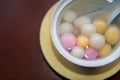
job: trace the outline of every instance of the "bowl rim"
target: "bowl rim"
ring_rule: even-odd
[[[67,59],[69,61],[75,64],[86,67],[98,67],[106,65],[114,61],[120,57],[120,46],[118,46],[118,48],[114,51],[115,52],[111,54],[105,58],[101,59],[93,60],[87,60],[79,59],[69,54],[69,52],[64,49],[60,43],[58,38],[57,35],[57,30],[56,26],[57,24],[57,20],[61,12],[64,8],[65,7],[71,2],[74,0],[60,0],[57,5],[54,11],[53,12],[52,17],[51,15],[50,26],[50,33],[52,40],[53,43],[55,47],[63,57]]]

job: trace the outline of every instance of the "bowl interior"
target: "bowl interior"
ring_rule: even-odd
[[[118,58],[120,55],[119,56],[120,50],[119,52],[120,48],[120,40],[119,43],[116,45],[115,45],[111,52],[111,53],[108,58],[108,55],[101,58],[100,58],[93,60],[80,59],[76,58],[69,54],[69,51],[65,50],[62,46],[60,42],[60,36],[58,32],[59,28],[58,26],[63,22],[62,18],[63,18],[64,13],[69,10],[72,10],[76,12],[78,17],[81,16],[82,16],[96,10],[101,7],[106,6],[104,5],[108,4],[108,2],[104,0],[70,0],[72,1],[68,1],[66,6],[65,4],[63,8],[62,6],[63,6],[62,4],[58,5],[59,7],[58,9],[61,8],[61,11],[58,13],[56,9],[56,13],[55,11],[56,15],[55,14],[54,18],[57,17],[57,18],[54,23],[57,23],[51,26],[55,26],[50,30],[52,30],[52,34],[56,34],[57,35],[52,35],[53,37],[53,41],[57,49],[65,58],[74,63],[78,65],[81,65],[87,67],[95,67],[102,66],[111,62]],[[116,24],[119,26],[120,26],[120,17],[118,16],[116,20],[113,22]],[[102,62],[104,63],[98,63],[99,61]],[[54,38],[55,36],[56,38],[56,39]],[[54,28],[56,29],[53,29]],[[113,54],[114,53],[116,54]]]

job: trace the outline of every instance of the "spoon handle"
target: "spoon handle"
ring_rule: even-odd
[[[107,4],[103,7],[98,9],[97,11],[87,15],[87,16],[92,17],[90,18],[94,20],[97,19],[101,19],[105,20],[109,25],[114,19],[114,17],[115,19],[118,14],[119,16],[120,10],[120,0],[116,0],[112,1]]]
[[[110,6],[111,10],[109,11],[109,8],[108,11],[109,12],[111,12],[112,14],[110,16],[111,21],[108,22],[111,23],[116,17],[116,16],[120,14],[120,0],[114,0],[113,4]]]

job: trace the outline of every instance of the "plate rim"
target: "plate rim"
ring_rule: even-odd
[[[66,73],[64,71],[60,71],[60,69],[57,69],[60,67],[53,65],[55,64],[51,63],[51,60],[50,62],[46,52],[44,48],[45,44],[42,42],[44,42],[43,37],[43,32],[45,31],[43,31],[45,27],[42,27],[47,25],[44,23],[48,23],[47,26],[51,25],[50,24],[50,21],[49,21],[52,13],[57,4],[57,3],[51,7],[48,11],[43,19],[40,29],[40,31],[39,36],[41,49],[44,57],[52,69],[62,76],[68,79],[74,79],[74,76],[70,77],[69,75],[63,73]],[[102,74],[98,75],[101,79],[99,80],[109,78],[111,76],[115,74],[120,70],[120,66],[117,65],[116,67],[112,68],[111,72],[112,71],[114,71],[110,73],[110,71],[108,71],[101,75]],[[50,36],[50,32],[48,35]],[[52,43],[53,42],[49,43],[52,44]],[[96,74],[95,76],[97,76]],[[48,19],[49,19],[49,20],[48,21]],[[47,36],[47,33],[46,34]],[[50,45],[49,44],[49,46],[50,46]],[[119,57],[119,59],[120,59],[120,58]],[[119,64],[120,64],[120,63],[119,62]],[[68,70],[68,72],[69,72],[69,71]],[[105,73],[106,73],[106,74],[105,75]]]

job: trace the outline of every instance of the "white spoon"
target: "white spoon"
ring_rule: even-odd
[[[101,8],[94,12],[90,12],[92,13],[85,15],[88,16],[92,19],[100,19],[98,18],[103,19],[109,24],[111,24],[111,23],[120,13],[120,0],[106,0],[109,1],[109,2],[110,3],[105,6]]]

